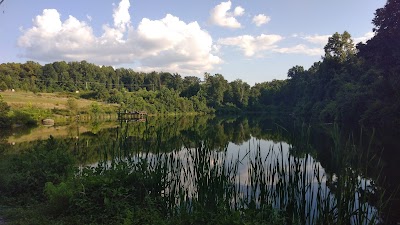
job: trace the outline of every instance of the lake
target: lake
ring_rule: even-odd
[[[63,142],[67,151],[73,154],[79,167],[101,167],[112,171],[119,164],[128,165],[142,163],[150,170],[158,171],[163,181],[160,195],[168,201],[168,207],[191,210],[195,204],[218,205],[220,201],[234,209],[271,207],[286,214],[286,223],[317,224],[335,221],[339,224],[376,224],[380,222],[393,223],[399,221],[399,196],[396,192],[400,180],[398,166],[399,154],[395,138],[375,131],[356,127],[340,127],[334,124],[310,125],[295,121],[291,118],[282,118],[263,115],[255,115],[244,117],[185,116],[181,117],[148,117],[146,121],[97,121],[89,123],[74,123],[67,126],[20,128],[1,132],[1,144],[4,154],[18,153],[31,148],[51,136],[56,141]]]

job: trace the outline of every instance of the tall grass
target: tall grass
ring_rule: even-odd
[[[137,124],[123,123],[111,134],[100,136],[93,141],[98,151],[99,161],[91,165],[81,166],[73,173],[69,170],[73,167],[72,154],[64,149],[74,149],[74,154],[85,154],[85,149],[81,142],[86,146],[90,144],[81,138],[65,141],[53,138],[42,142],[40,149],[13,156],[14,160],[2,165],[1,192],[12,199],[10,193],[17,199],[16,190],[22,197],[35,198],[41,205],[35,213],[42,216],[37,221],[45,220],[50,224],[55,221],[67,224],[355,224],[377,224],[381,222],[380,212],[385,203],[382,191],[370,177],[371,173],[370,160],[377,160],[370,150],[371,143],[355,142],[352,136],[345,137],[336,126],[332,131],[333,144],[328,150],[331,154],[331,165],[324,168],[318,160],[318,154],[310,143],[309,138],[311,131],[310,126],[302,126],[294,135],[282,127],[272,135],[285,136],[286,142],[248,138],[244,143],[240,141],[233,143],[221,141],[221,137],[216,136],[222,129],[210,132],[214,136],[178,129],[178,120],[174,120],[163,126],[157,126],[149,122]],[[34,190],[32,186],[32,177],[36,179]],[[21,188],[21,184],[25,185],[29,189]],[[186,135],[178,135],[183,131]],[[25,224],[19,220],[17,224]],[[80,163],[88,162],[82,159]]]
[[[309,128],[305,129],[302,137],[290,145],[283,143],[275,143],[254,139],[249,140],[247,149],[232,153],[232,146],[227,146],[223,152],[210,148],[210,140],[195,140],[196,146],[185,147],[172,152],[163,152],[163,143],[161,142],[163,131],[157,132],[156,145],[151,145],[156,149],[146,149],[146,145],[141,143],[144,149],[135,149],[129,137],[128,124],[121,127],[116,141],[112,142],[109,149],[104,150],[102,165],[103,170],[112,170],[124,165],[128,174],[140,171],[143,177],[153,182],[143,184],[144,194],[158,198],[159,209],[169,218],[179,218],[183,222],[186,218],[200,214],[202,219],[213,218],[213,215],[235,215],[236,220],[244,222],[249,215],[258,215],[251,218],[263,223],[308,224],[376,224],[380,222],[379,211],[384,202],[380,199],[372,180],[366,177],[368,168],[361,162],[364,157],[350,137],[342,146],[339,133],[337,128],[332,134],[335,145],[331,149],[333,162],[336,166],[336,173],[328,174],[314,157],[305,153],[299,156],[298,152],[307,152],[310,147],[307,140]],[[149,141],[145,132],[141,141]]]

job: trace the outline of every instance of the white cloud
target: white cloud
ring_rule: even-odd
[[[37,25],[38,29],[40,29],[45,32],[50,34],[55,33],[61,30],[61,25],[60,16],[57,11],[58,10],[50,9],[45,9],[42,16],[37,16],[33,21],[34,24]]]
[[[205,31],[202,30],[196,21],[188,24],[169,14],[161,20],[155,20],[143,19],[137,29],[137,41],[136,45],[140,48],[139,52],[143,55],[141,61],[143,68],[149,67],[154,68],[165,69],[175,71],[185,71],[191,69],[197,73],[212,69],[213,65],[221,63],[221,59],[210,53],[214,50],[211,36]]]
[[[286,48],[277,48],[272,50],[275,52],[286,54],[303,54],[311,56],[316,56],[325,54],[323,48],[310,48],[304,45],[300,44],[295,46]]]
[[[231,46],[239,48],[243,53],[246,57],[261,56],[266,51],[274,53],[289,54],[300,54],[312,56],[318,56],[323,55],[324,51],[322,47],[317,47],[313,48],[302,44],[300,44],[290,47],[282,47],[278,46],[278,42],[285,38],[279,35],[270,35],[262,34],[258,36],[246,35],[234,37],[223,38],[218,40],[218,44],[225,46]]]
[[[33,26],[23,32],[18,41],[18,45],[25,50],[25,57],[36,60],[49,62],[58,60],[75,61],[85,60],[102,65],[113,65],[130,64],[140,65],[140,68],[150,70],[160,70],[192,74],[195,73],[200,74],[211,69],[222,61],[218,56],[214,55],[215,49],[212,39],[208,32],[202,29],[197,22],[187,23],[172,15],[166,15],[162,20],[151,20],[144,17],[135,30],[131,24],[129,10],[130,5],[128,0],[122,0],[113,13],[114,22],[113,26],[103,24],[103,34],[97,37],[89,25],[71,16],[65,21],[61,21],[59,12],[54,9],[46,9],[33,20]]]
[[[301,38],[309,42],[320,46],[324,46],[327,44],[329,37],[333,36],[331,35],[312,35],[308,36],[304,36]],[[356,44],[360,42],[365,42],[374,36],[374,32],[368,32],[361,37],[353,37],[353,43]]]
[[[113,11],[114,27],[110,27],[109,25],[103,25],[104,34],[102,36],[102,42],[103,44],[107,43],[109,44],[117,42],[121,42],[120,43],[124,42],[123,38],[126,31],[130,26],[130,16],[129,12],[130,4],[129,0],[121,0],[121,1],[116,9],[115,7]]]
[[[272,35],[260,34],[262,35],[256,37],[248,35],[239,36],[220,39],[218,41],[219,44],[229,46],[235,46],[241,49],[243,52],[245,56],[250,57],[260,53],[267,50],[271,50],[277,48],[276,43],[283,39],[280,35]]]
[[[231,1],[226,1],[228,2],[222,2],[218,5],[213,8],[210,12],[210,20],[213,24],[224,27],[235,28],[240,28],[241,24],[239,23],[235,17],[240,16],[244,14],[244,10],[243,8],[239,6],[235,8],[233,13],[228,11],[230,10],[232,5]]]
[[[267,23],[271,20],[271,18],[263,14],[259,14],[259,15],[254,16],[252,21],[256,26],[260,26]]]
[[[35,59],[45,60],[45,61],[53,59],[53,57],[63,53],[64,52],[68,52],[68,54],[82,54],[87,51],[87,47],[91,45],[95,39],[92,29],[84,22],[78,21],[75,17],[71,16],[63,23],[61,22],[59,13],[54,9],[45,9],[42,15],[37,16],[33,21],[33,26],[31,29],[24,31],[24,34],[19,38],[18,43],[19,46],[25,48],[27,51],[26,55],[30,58]]]
[[[303,37],[303,39],[311,43],[321,46],[325,46],[327,44],[328,40],[328,38],[332,36],[333,35],[310,35],[312,36],[307,36]]]
[[[130,22],[130,16],[129,12],[130,4],[129,0],[121,0],[117,8],[114,9],[113,17],[114,19],[114,26],[122,31],[125,31],[126,27],[129,26]]]
[[[240,16],[244,15],[245,9],[243,7],[239,6],[237,6],[234,10],[234,16]]]
[[[374,32],[366,32],[368,33],[364,34],[364,36],[356,38],[353,39],[355,44],[362,42],[362,43],[366,43],[366,41],[367,41],[376,35],[375,34]]]

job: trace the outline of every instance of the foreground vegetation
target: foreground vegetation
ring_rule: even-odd
[[[181,120],[173,121],[169,120],[154,121],[157,126],[151,123],[121,124],[119,128],[113,128],[110,133],[98,133],[96,140],[86,140],[85,136],[68,139],[50,139],[4,149],[0,162],[0,203],[9,207],[1,209],[7,222],[19,224],[227,224],[374,224],[379,221],[378,212],[385,202],[367,177],[367,163],[356,155],[360,153],[354,142],[342,140],[337,131],[333,133],[338,144],[331,147],[335,156],[331,162],[335,171],[326,171],[310,152],[315,152],[308,141],[309,131],[307,127],[300,128],[300,134],[288,135],[284,129],[275,126],[274,132],[266,134],[249,121],[223,120],[205,127],[196,118],[185,123]],[[248,148],[233,154],[227,148],[227,143],[232,142],[239,144],[249,140]],[[262,140],[252,139],[252,135],[272,138],[277,144],[265,146]],[[244,128],[239,134],[235,126]],[[12,152],[14,148],[21,149],[19,153]],[[289,141],[289,146],[281,140]],[[269,130],[269,126],[261,128]]]

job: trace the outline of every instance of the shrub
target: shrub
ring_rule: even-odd
[[[68,177],[73,172],[74,160],[71,154],[66,150],[67,148],[64,142],[55,140],[52,136],[48,140],[40,142],[40,143],[31,149],[24,152],[19,155],[12,155],[7,159],[3,159],[2,166],[0,173],[0,192],[6,196],[17,199],[23,203],[26,203],[32,201],[39,201],[44,199],[44,194],[43,190],[47,182],[58,184]]]
[[[14,112],[13,110],[12,120],[13,124],[26,125],[37,125],[37,121],[33,119],[31,115],[25,112],[19,110],[15,110]]]

